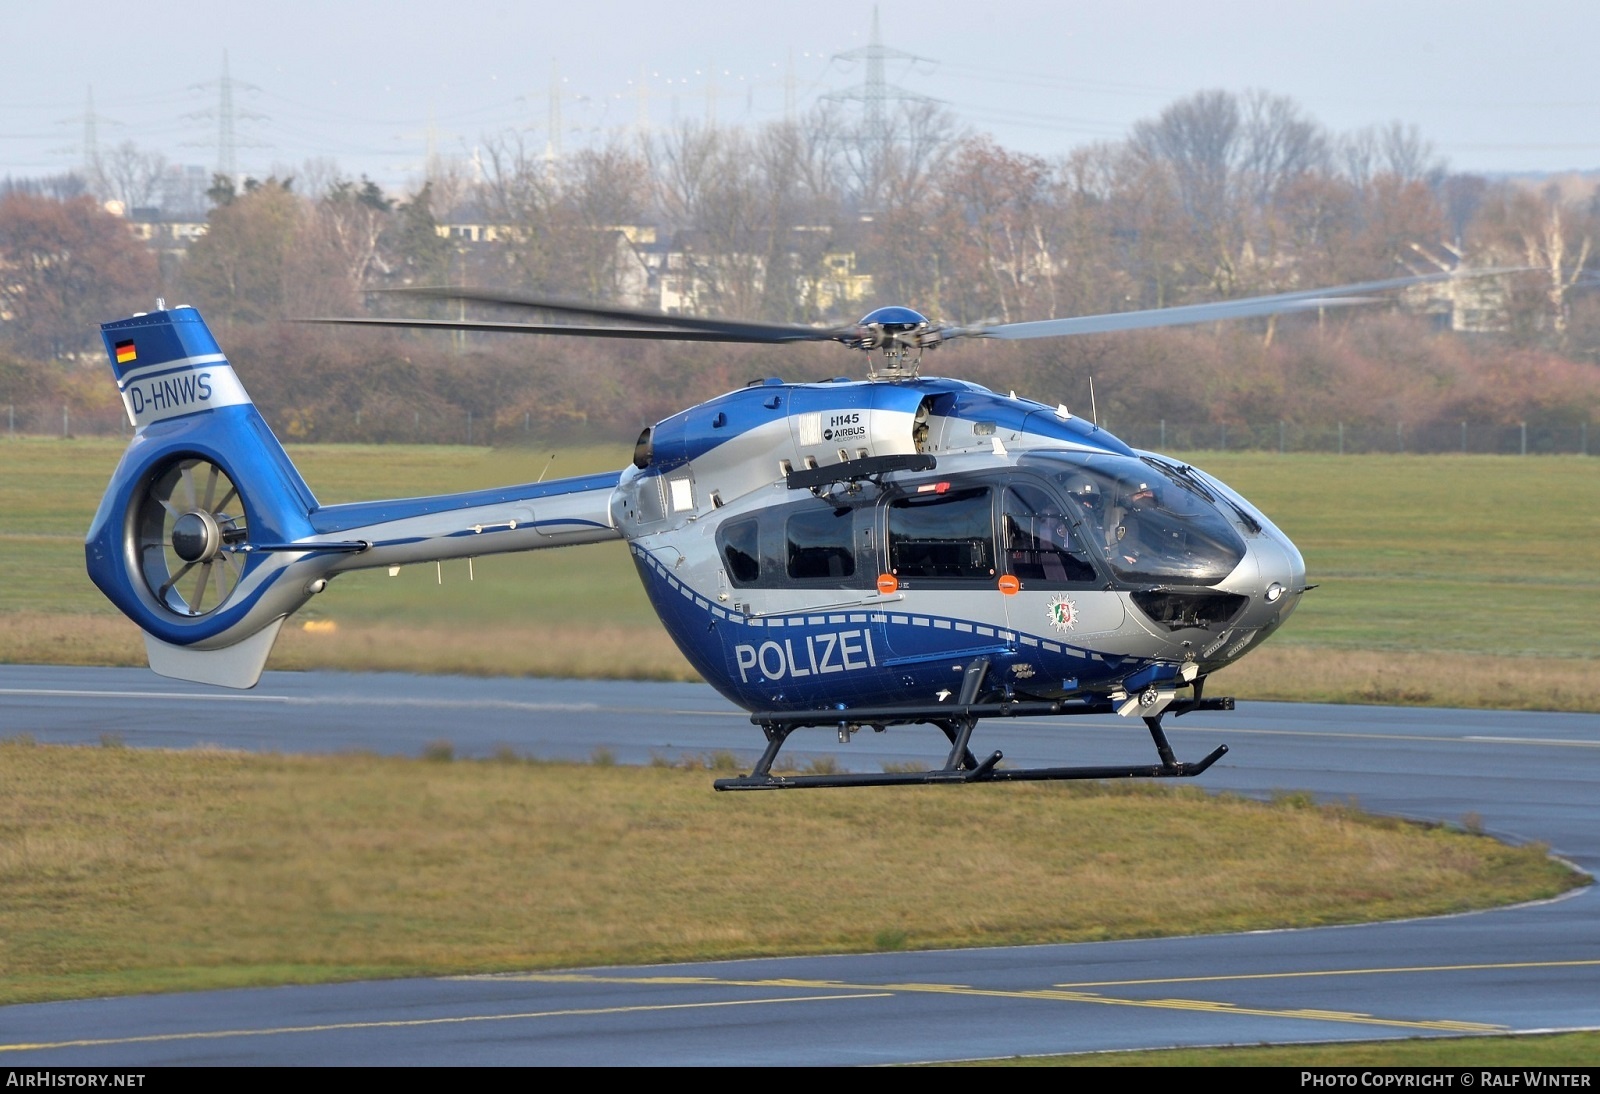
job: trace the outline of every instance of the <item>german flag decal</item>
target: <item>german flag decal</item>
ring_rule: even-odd
[[[115,343],[115,357],[117,365],[122,365],[134,362],[137,356],[134,341],[130,339]]]

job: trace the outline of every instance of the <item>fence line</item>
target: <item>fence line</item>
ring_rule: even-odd
[[[547,436],[552,423],[538,420],[526,412],[496,420],[467,410],[450,407],[439,409],[375,412],[369,409],[317,413],[313,418],[287,413],[267,415],[276,434],[285,442],[338,443],[385,443],[507,446]],[[79,409],[56,405],[6,405],[0,424],[7,436],[129,437],[132,428],[120,408]],[[576,424],[565,420],[554,427],[570,432]],[[619,443],[627,430],[614,430]]]
[[[1305,425],[1283,421],[1247,423],[1203,423],[1159,420],[1104,424],[1132,447],[1161,451],[1275,451],[1280,452],[1547,455],[1592,455],[1600,439],[1587,421],[1574,424],[1453,422]],[[377,412],[370,410],[321,412],[312,420],[274,414],[273,426],[283,440],[294,442],[514,445],[548,436],[552,428],[565,433],[584,428],[581,422],[540,422],[527,413],[496,419],[449,406],[441,409]],[[6,436],[128,436],[131,430],[125,415],[118,408],[70,409],[66,406],[6,406]],[[595,425],[596,440],[612,434],[619,440],[626,431]]]
[[[1280,421],[1264,423],[1188,423],[1160,421],[1129,424],[1111,423],[1108,427],[1132,447],[1162,451],[1262,451],[1354,454],[1375,453],[1543,455],[1565,454],[1586,456],[1593,453],[1590,423],[1571,424],[1451,422],[1308,425]]]

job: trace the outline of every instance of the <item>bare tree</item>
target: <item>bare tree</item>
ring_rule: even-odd
[[[689,306],[710,306],[726,314],[756,315],[761,307],[772,222],[762,196],[760,172],[751,139],[741,130],[683,125],[650,143],[648,154],[656,187],[656,204],[675,233],[672,260],[682,267],[665,272]]]
[[[574,221],[568,257],[581,284],[574,284],[569,291],[597,300],[617,299],[626,270],[624,264],[633,253],[625,229],[637,223],[644,210],[648,188],[643,157],[618,143],[604,147],[580,151],[564,164],[562,183],[562,204]]]
[[[1380,174],[1390,175],[1403,182],[1422,181],[1433,185],[1443,178],[1447,165],[1415,125],[1408,126],[1397,120],[1382,126],[1371,126],[1347,135],[1339,141],[1339,155],[1346,175],[1357,186],[1364,189]]]
[[[137,306],[147,307],[160,290],[155,257],[133,237],[125,220],[107,214],[90,196],[81,196],[66,201],[15,191],[0,196],[0,297],[0,337],[22,352],[41,357],[68,355],[93,343],[99,322]]]
[[[765,252],[761,315],[775,320],[792,321],[840,318],[838,310],[850,293],[835,262],[844,261],[842,252],[856,249],[857,240],[844,209],[845,168],[842,114],[836,104],[824,103],[796,121],[771,124],[756,132],[753,148],[762,221],[760,233]]]
[[[863,174],[858,152],[870,146],[847,144],[846,197],[867,230],[864,248],[877,290],[885,297],[910,303],[932,314],[951,315],[956,302],[951,293],[949,254],[944,253],[952,237],[938,223],[942,188],[948,179],[952,154],[963,138],[963,132],[948,111],[934,102],[907,102],[896,112],[871,175]],[[872,184],[871,191],[850,190],[864,182]]]
[[[785,123],[775,128],[791,146],[786,166],[805,201],[817,210],[826,209],[830,216],[839,214],[844,198],[843,165],[841,161],[843,150],[841,138],[843,119],[834,104],[822,103],[794,123]]]
[[[351,297],[360,291],[375,268],[386,272],[387,264],[380,257],[379,242],[390,221],[392,203],[374,183],[364,177],[360,185],[347,179],[335,179],[315,206],[313,224],[307,227],[317,236],[317,245],[328,247]]]
[[[480,190],[486,216],[491,220],[525,285],[538,290],[560,292],[563,288],[559,269],[564,251],[563,232],[566,226],[559,210],[561,189],[558,167],[548,156],[530,150],[521,133],[509,133],[485,144],[485,178]]]
[[[948,239],[949,273],[961,295],[948,301],[964,319],[993,316],[1007,322],[1022,318],[1025,313],[1042,318],[1052,307],[1053,272],[1040,215],[1045,198],[1046,166],[1036,158],[1010,153],[989,140],[975,139],[964,142],[953,156],[943,186],[945,214],[939,222]]]
[[[1267,207],[1283,188],[1301,176],[1326,169],[1329,161],[1329,141],[1321,126],[1306,115],[1292,99],[1256,90],[1247,93],[1244,99],[1244,116],[1237,165],[1249,197],[1258,209]]]
[[[477,187],[472,164],[462,158],[436,154],[428,159],[422,187],[417,188],[419,193],[424,186],[429,189],[432,216],[448,219],[465,202],[473,195]]]
[[[646,147],[647,159],[654,188],[653,197],[659,212],[669,225],[682,228],[697,225],[707,211],[706,207],[721,154],[722,131],[716,128],[688,123],[681,123],[673,129],[652,139]]]
[[[881,174],[884,190],[878,197],[878,207],[917,206],[932,197],[941,183],[954,151],[969,135],[948,109],[935,102],[910,101],[904,104],[893,119],[892,138]]]
[[[1129,143],[1136,153],[1152,163],[1166,167],[1184,210],[1206,229],[1213,230],[1232,216],[1231,183],[1241,135],[1242,122],[1239,101],[1233,94],[1220,90],[1202,91],[1169,106],[1154,120],[1136,123]]]
[[[1586,270],[1592,248],[1593,222],[1584,212],[1563,202],[1558,188],[1551,186],[1538,193],[1522,190],[1506,195],[1494,219],[1503,243],[1515,248],[1524,263],[1539,272],[1545,319],[1558,340],[1565,340],[1570,318],[1570,294]]]
[[[1119,310],[1136,303],[1137,295],[1126,264],[1121,259],[1128,238],[1118,231],[1116,217],[1120,181],[1119,162],[1128,159],[1124,146],[1108,143],[1099,143],[1078,149],[1052,168],[1043,247],[1052,255],[1051,315],[1086,314]]]
[[[116,200],[122,203],[125,212],[130,213],[134,208],[149,206],[160,191],[167,166],[167,159],[159,153],[141,151],[133,141],[125,141],[97,157],[96,174],[92,186],[102,198]]]
[[[84,178],[75,171],[61,174],[39,177],[16,178],[9,176],[0,181],[0,198],[13,194],[23,194],[45,197],[64,202],[90,193],[90,189]]]
[[[1403,181],[1419,181],[1433,184],[1443,176],[1447,165],[1437,153],[1431,142],[1422,137],[1419,127],[1394,121],[1380,131],[1380,144],[1385,170]]]
[[[807,190],[814,181],[803,130],[793,123],[775,123],[757,132],[753,149],[764,211],[764,280],[760,315],[773,319],[794,320],[805,303],[800,298],[800,287],[814,285],[823,271],[831,230]]]

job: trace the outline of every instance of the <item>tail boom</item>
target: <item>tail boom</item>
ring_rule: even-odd
[[[152,669],[167,676],[240,688],[254,687],[284,619],[346,570],[554,547],[620,537],[609,511],[619,472],[463,494],[322,507],[256,409],[197,311],[178,307],[104,325],[101,332],[134,434],[85,537],[89,577],[144,633]]]
[[[611,518],[610,501],[621,475],[619,471],[484,491],[333,506],[313,512],[310,519],[321,537],[365,542],[366,549],[335,560],[330,572],[559,547],[621,538]]]

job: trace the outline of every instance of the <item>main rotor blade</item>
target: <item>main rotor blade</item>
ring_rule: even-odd
[[[579,323],[525,323],[476,320],[377,318],[309,318],[296,322],[412,329],[757,344],[834,341],[864,350],[881,344],[882,331],[854,326],[827,328],[670,315],[658,311],[471,289],[442,287],[370,290],[432,299],[535,309],[562,316],[624,322],[625,326],[592,326]],[[1023,340],[1197,324],[1377,303],[1384,298],[1372,295],[1419,284],[1520,272],[1522,268],[1499,268],[1390,278],[1334,287],[1304,290],[1202,304],[1017,323],[944,328],[927,332],[927,344],[963,337]]]
[[[979,327],[948,329],[944,337],[985,337],[1006,340],[1022,340],[1187,325],[1290,313],[1375,302],[1368,294],[1452,278],[1454,274],[1442,273],[1386,279],[1340,286],[1193,305]],[[1475,271],[1472,277],[1514,271]]]
[[[535,309],[558,315],[646,324],[654,330],[677,329],[723,334],[733,336],[722,340],[761,343],[837,340],[847,332],[793,324],[777,324],[668,314],[652,310],[569,300],[539,298],[518,294],[461,288],[402,288],[382,291],[423,298]]]
[[[592,337],[760,344],[832,340],[834,336],[818,330],[815,337],[804,339],[793,337],[758,336],[732,331],[703,330],[680,327],[653,327],[587,326],[576,324],[547,324],[461,320],[443,320],[380,318],[306,318],[292,321],[302,323],[385,327],[429,330],[539,334]]]

